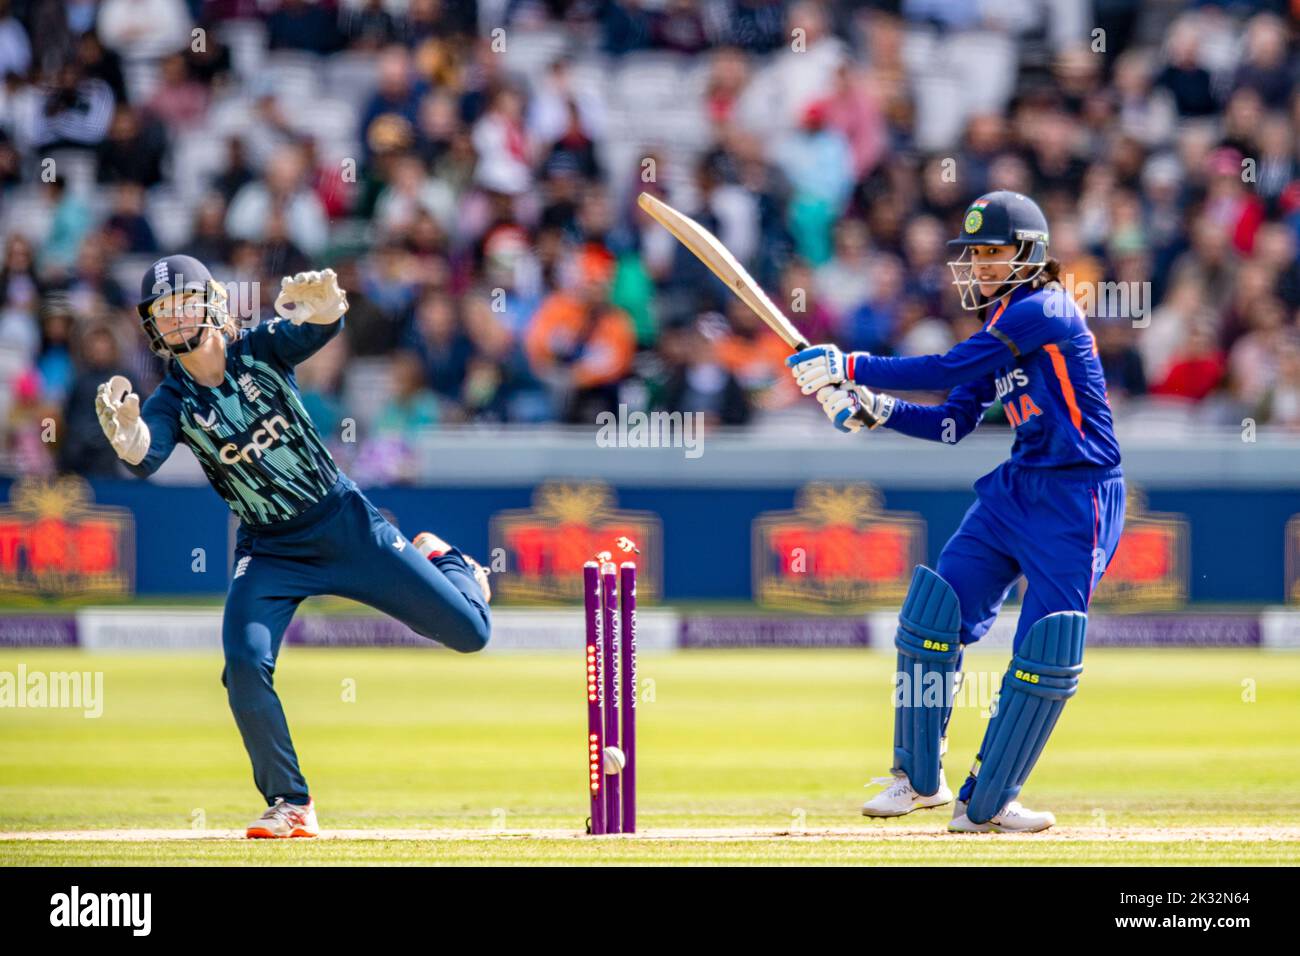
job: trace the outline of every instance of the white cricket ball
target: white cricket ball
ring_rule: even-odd
[[[621,749],[615,746],[607,746],[604,750],[604,772],[609,775],[617,774],[621,773],[626,764],[626,758]]]

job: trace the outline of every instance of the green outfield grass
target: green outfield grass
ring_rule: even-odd
[[[578,654],[487,654],[464,657],[442,651],[287,649],[276,677],[324,828],[462,829],[476,839],[115,842],[0,840],[0,863],[551,863],[557,862],[716,863],[1299,863],[1295,718],[1300,712],[1300,655],[1251,651],[1091,651],[1081,685],[1023,796],[1027,805],[1055,810],[1061,825],[1054,839],[940,836],[948,814],[944,809],[881,824],[858,815],[866,779],[888,770],[892,729],[889,698],[892,655],[863,651],[722,651],[643,656],[639,746],[641,826],[648,829],[740,828],[807,835],[710,841],[618,838],[605,840],[512,836],[511,830],[576,830],[585,818],[582,665]],[[103,671],[105,712],[96,720],[68,710],[0,708],[0,832],[117,828],[240,828],[260,810],[246,758],[225,701],[218,657],[200,654],[101,654],[0,650],[0,671]],[[948,761],[956,786],[979,741],[984,722],[978,706],[957,709]],[[1000,672],[1005,653],[969,653],[967,671]],[[1234,840],[1202,828],[1255,827],[1251,839]],[[1292,828],[1275,839],[1260,837],[1261,828]]]

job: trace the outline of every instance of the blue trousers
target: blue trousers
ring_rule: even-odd
[[[1113,557],[1124,524],[1125,488],[1121,468],[1040,469],[1024,467],[1008,461],[975,482],[977,500],[941,552],[936,570],[956,591],[961,609],[960,639],[963,645],[979,640],[990,628],[1012,586],[1023,574],[1027,584],[1014,643],[1016,651],[1031,626],[1048,614],[1063,611],[1087,611],[1094,590]]]
[[[490,637],[491,614],[469,566],[457,549],[431,561],[421,556],[407,539],[376,510],[350,479],[341,476],[333,491],[302,514],[267,531],[240,528],[236,542],[235,571],[226,602],[223,624],[224,671],[222,677],[234,717],[252,762],[255,784],[270,805],[278,796],[294,803],[306,803],[310,794],[292,743],[283,708],[273,686],[273,675],[284,632],[298,605],[309,595],[333,594],[363,602],[401,621],[417,633],[465,654],[483,649]]]

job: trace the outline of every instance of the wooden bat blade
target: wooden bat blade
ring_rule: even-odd
[[[747,271],[712,233],[694,220],[648,193],[642,192],[638,197],[638,205],[680,241],[753,311],[793,350],[808,348],[808,341],[772,301]]]

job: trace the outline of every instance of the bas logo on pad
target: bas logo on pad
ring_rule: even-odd
[[[614,491],[602,482],[555,482],[543,483],[534,491],[532,508],[506,510],[493,516],[490,523],[490,550],[503,549],[507,560],[506,573],[493,576],[494,601],[498,593],[506,600],[521,602],[577,602],[582,600],[583,565],[601,551],[610,551],[620,536],[635,541],[641,553],[637,558],[637,597],[640,604],[656,600],[662,592],[662,528],[658,516],[648,511],[617,510]]]
[[[0,508],[0,594],[23,594],[52,598],[66,595],[85,594],[97,597],[132,594],[134,587],[135,546],[134,521],[129,509],[92,505],[90,485],[76,475],[50,479],[30,478],[16,481],[10,491],[10,505]]]
[[[926,522],[917,514],[882,510],[880,493],[870,485],[813,482],[798,490],[794,510],[761,514],[753,523],[753,592],[758,603],[770,607],[789,607],[804,610],[839,611],[898,605],[906,594],[915,565],[924,558]]]

